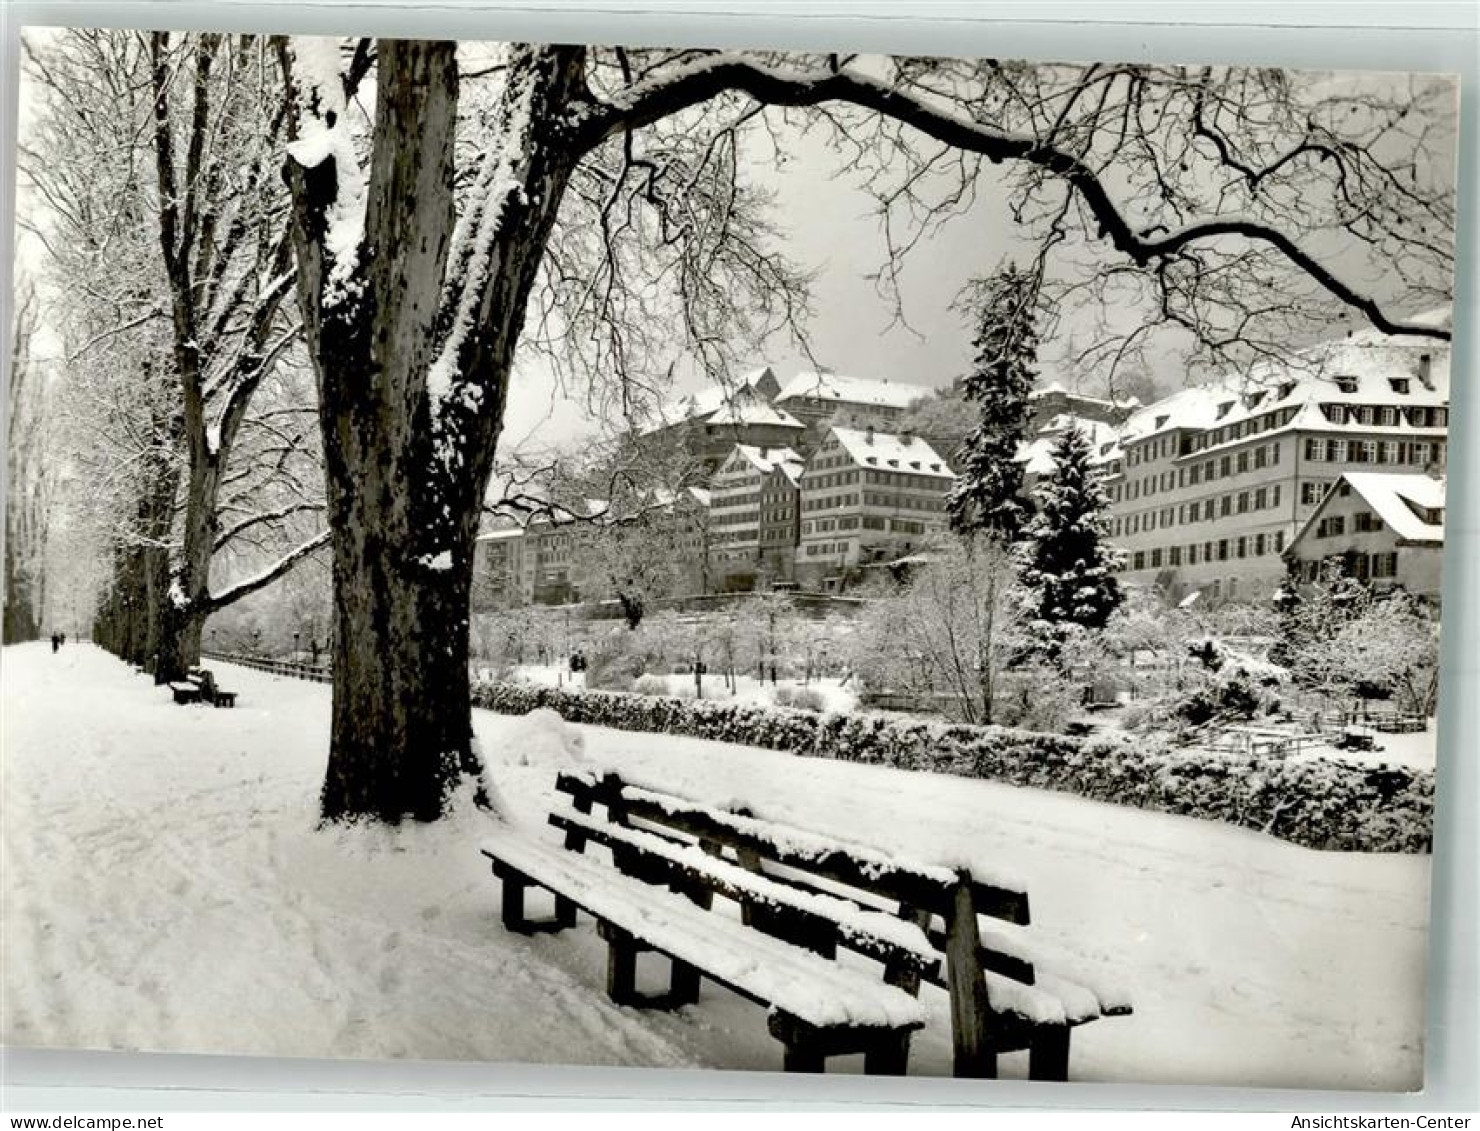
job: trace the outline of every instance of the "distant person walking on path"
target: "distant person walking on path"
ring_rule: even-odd
[[[59,634],[53,633],[51,636],[51,642],[53,653],[58,652],[60,645],[60,639]]]

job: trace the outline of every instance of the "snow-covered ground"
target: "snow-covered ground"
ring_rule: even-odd
[[[89,645],[7,647],[0,662],[3,697],[3,988],[0,1029],[6,1043],[250,1054],[542,1061],[777,1070],[781,1055],[759,1009],[707,985],[702,1003],[672,1016],[614,1007],[603,996],[604,949],[588,924],[553,937],[510,937],[498,924],[498,891],[477,848],[489,819],[473,810],[433,827],[315,831],[315,805],[327,743],[329,689],[217,664],[221,684],[241,694],[235,711],[174,707],[166,692]],[[548,802],[555,768],[574,759],[613,764],[702,798],[749,801],[761,813],[929,859],[964,856],[1020,877],[1030,888],[1035,929],[1127,985],[1137,1012],[1077,1030],[1070,1069],[1074,1079],[1406,1090],[1420,1086],[1429,868],[1427,857],[1317,853],[1239,829],[996,784],[821,760],[671,736],[627,733],[479,713],[475,728],[507,808],[531,816]],[[946,997],[926,988],[930,1025],[916,1040],[911,1072],[949,1071]],[[1025,1075],[1025,1056],[1004,1057],[1003,1075]]]

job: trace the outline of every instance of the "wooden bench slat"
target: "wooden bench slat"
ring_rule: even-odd
[[[1130,1013],[1129,999],[1074,956],[1017,929],[1029,922],[1027,891],[998,872],[989,876],[890,856],[879,849],[756,817],[744,808],[717,807],[608,772],[559,773],[556,789],[570,796],[572,809],[550,811],[548,821],[565,835],[563,848],[516,835],[500,836],[483,847],[504,884],[504,923],[513,931],[559,930],[575,924],[577,908],[595,917],[608,947],[607,991],[615,1002],[665,1009],[697,1001],[701,975],[771,1009],[769,1030],[785,1043],[787,1071],[821,1071],[828,1056],[862,1051],[867,1072],[905,1072],[910,1032],[924,1023],[917,991],[926,980],[950,994],[954,1071],[957,1076],[992,1077],[999,1053],[1027,1049],[1030,1079],[1068,1079],[1070,1032],[1097,1017]],[[673,960],[671,986],[661,995],[636,990],[637,954],[655,950]],[[524,915],[524,892],[533,885],[555,893],[555,918],[533,923]],[[836,961],[839,945],[883,964],[883,974]],[[713,904],[715,894],[738,903],[740,914]],[[601,847],[596,859],[582,854],[588,844]]]
[[[925,1023],[924,1009],[916,998],[871,976],[744,927],[739,922],[698,907],[688,899],[616,873],[610,867],[563,849],[539,844],[516,832],[484,842],[482,854],[527,876],[532,882],[556,892],[589,914],[623,929],[652,949],[698,968],[713,980],[754,1001],[786,1012],[818,1028],[859,1027],[918,1028]]]
[[[806,892],[707,853],[696,844],[681,845],[639,829],[613,826],[590,816],[571,811],[551,813],[550,822],[563,830],[577,830],[603,846],[625,845],[670,862],[692,880],[707,885],[718,894],[737,900],[746,899],[783,907],[828,923],[837,929],[850,949],[880,961],[901,960],[923,975],[939,965],[939,956],[922,929],[885,912],[867,910],[840,898]]]
[[[780,863],[943,915],[950,914],[951,893],[961,879],[948,868],[931,865],[912,866],[867,846],[854,845],[786,825],[714,810],[686,798],[623,782],[616,791],[604,781],[561,774],[556,786],[564,792],[587,791],[598,804],[616,803],[629,815],[665,823],[701,840],[710,840],[736,849],[756,848]],[[1027,893],[974,880],[978,909],[1010,922],[1024,924],[1029,922]]]
[[[1018,933],[983,924],[979,927],[986,964],[998,972],[1023,980],[999,964],[1027,965],[1034,975],[1026,981],[1073,996],[1087,992],[1096,1002],[1095,1015],[1118,1016],[1131,1014],[1132,1006],[1128,995],[1123,988],[1091,969],[1086,969],[1083,960],[1038,938],[1029,939]]]

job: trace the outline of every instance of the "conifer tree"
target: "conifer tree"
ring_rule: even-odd
[[[1038,339],[1035,318],[1038,290],[1037,277],[1010,264],[982,284],[979,331],[974,341],[977,356],[963,383],[963,396],[978,407],[978,420],[956,455],[958,477],[947,500],[951,529],[962,537],[984,531],[1010,542],[1019,539],[1032,510],[1024,494],[1024,468],[1015,457],[1028,436],[1030,416],[1028,397],[1034,383]]]
[[[1088,437],[1075,425],[1064,431],[1054,449],[1054,469],[1034,490],[1037,513],[1027,528],[1021,579],[1030,596],[1029,616],[1044,625],[1045,650],[1055,654],[1059,630],[1073,624],[1092,630],[1102,629],[1124,598],[1113,572],[1122,564],[1121,554],[1106,541],[1106,514],[1110,501],[1091,462],[1092,449]]]

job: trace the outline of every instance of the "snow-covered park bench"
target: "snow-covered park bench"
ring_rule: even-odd
[[[911,861],[734,810],[709,806],[610,774],[562,773],[556,790],[570,799],[549,814],[549,822],[565,834],[562,847],[511,829],[482,845],[503,888],[502,917],[507,929],[525,934],[574,927],[578,911],[591,915],[608,947],[607,993],[620,1004],[671,1009],[696,1002],[704,977],[768,1008],[770,1032],[783,1043],[786,1071],[822,1071],[829,1056],[862,1053],[868,1074],[904,1074],[911,1034],[927,1021],[919,995],[922,981],[949,992],[956,1076],[995,1077],[998,1053],[1028,1049],[1031,1079],[1067,1080],[1070,1031],[1101,1016],[1131,1012],[1123,995],[1062,974],[1074,961],[1048,953],[1028,938],[1028,895],[1017,887],[937,865]],[[636,986],[637,956],[655,951],[671,960],[670,986],[658,993],[641,993]],[[532,886],[554,894],[554,917],[535,921],[526,914],[526,893]]]
[[[214,675],[210,670],[202,668],[193,668],[187,674],[186,680],[169,683],[176,704],[186,704],[205,702],[219,708],[230,708],[234,706],[237,693],[223,690],[216,685]]]

